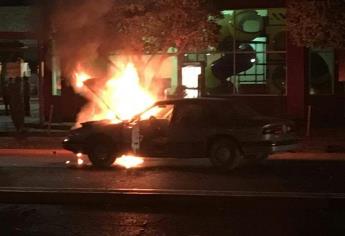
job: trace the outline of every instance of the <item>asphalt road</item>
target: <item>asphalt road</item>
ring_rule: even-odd
[[[298,208],[291,206],[282,208],[264,207],[221,209],[208,210],[198,209],[187,209],[167,210],[161,207],[159,210],[147,208],[127,209],[122,207],[100,206],[41,205],[0,205],[0,234],[7,236],[55,236],[59,235],[64,236],[107,236],[111,235],[150,236],[208,236],[236,236],[241,235],[290,236],[311,235],[315,236],[334,235],[344,235],[345,229],[344,225],[345,213],[339,210],[311,209]]]
[[[128,170],[116,165],[106,170],[93,169],[88,163],[81,167],[65,165],[66,161],[75,161],[75,157],[61,150],[9,150],[1,149],[0,154],[0,199],[4,202],[11,202],[14,198],[21,199],[28,198],[28,202],[35,202],[40,204],[0,204],[0,235],[40,236],[45,235],[201,235],[345,235],[344,179],[345,154],[305,153],[289,153],[273,156],[261,165],[248,166],[230,173],[221,173],[213,169],[207,159],[191,159],[187,160],[169,159],[146,159],[141,166]],[[150,204],[133,204],[156,193]],[[110,193],[110,198],[122,199],[117,205],[103,200]],[[52,205],[42,204],[48,198],[59,199]],[[89,193],[97,193],[94,202],[87,201],[94,196]],[[74,199],[72,206],[63,201]],[[156,201],[163,194],[166,201]],[[215,201],[222,201],[222,204],[215,204]],[[132,201],[125,201],[129,196]],[[58,193],[71,193],[66,195]]]
[[[341,198],[345,197],[344,176],[345,161],[343,161],[345,154],[335,154],[331,156],[322,153],[304,154],[287,153],[282,155],[273,156],[267,161],[259,165],[246,166],[231,173],[222,173],[212,167],[207,159],[159,159],[147,158],[141,166],[128,170],[122,167],[115,165],[111,168],[104,170],[94,168],[87,163],[81,167],[69,166],[64,163],[69,160],[75,162],[75,157],[61,150],[32,150],[2,150],[0,157],[0,188],[28,189],[32,188],[41,189],[120,190],[166,191],[205,192],[212,194],[250,195],[304,196],[317,196]]]

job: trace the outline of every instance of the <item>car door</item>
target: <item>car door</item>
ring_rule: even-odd
[[[161,105],[154,107],[141,115],[141,119],[138,123],[137,129],[140,136],[139,147],[139,154],[143,156],[156,157],[168,156],[169,154],[168,135],[170,127],[170,123],[174,107],[174,106],[170,104]]]
[[[171,122],[169,133],[169,143],[170,151],[173,156],[182,157],[200,157],[205,154],[207,130],[209,126],[209,122],[208,121],[209,115],[207,107],[205,104],[180,104],[175,106],[175,112]]]

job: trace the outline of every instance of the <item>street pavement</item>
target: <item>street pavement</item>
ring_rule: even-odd
[[[326,153],[328,145],[345,146],[343,130],[314,133],[312,137],[304,140],[302,148],[297,152],[271,155],[269,159],[261,164],[246,166],[231,173],[223,173],[214,169],[207,159],[160,159],[146,158],[141,166],[128,170],[115,164],[112,168],[102,170],[93,168],[85,158],[85,166],[75,166],[76,157],[70,153],[61,149],[61,142],[66,134],[66,130],[54,130],[50,133],[46,130],[34,129],[23,136],[11,137],[6,131],[0,139],[0,235],[10,236],[99,235],[264,235],[345,235],[345,189],[344,184],[345,152]],[[66,165],[66,161],[71,161],[73,165]]]
[[[70,153],[59,148],[38,149],[33,146],[26,149],[0,149],[0,235],[10,236],[79,235],[225,235],[345,235],[344,181],[345,153],[304,152],[275,154],[263,163],[247,166],[230,173],[223,173],[214,169],[207,159],[163,159],[145,158],[142,165],[133,169],[126,169],[117,165],[104,170],[94,168],[85,160],[85,165],[66,165],[66,160],[75,163],[76,157]]]
[[[271,156],[269,160],[259,165],[249,166],[230,173],[222,173],[213,169],[207,159],[160,159],[146,158],[143,164],[137,168],[128,170],[117,165],[105,170],[92,168],[88,163],[81,167],[65,165],[66,160],[75,161],[75,157],[68,152],[58,149],[1,149],[0,155],[0,235],[30,236],[59,235],[67,236],[110,235],[218,235],[273,235],[345,235],[344,184],[345,155],[340,153],[336,154],[314,153],[285,153]]]
[[[173,210],[168,210],[164,207],[153,209],[148,207],[136,208],[106,206],[82,205],[77,206],[63,205],[0,205],[0,234],[6,236],[90,236],[108,236],[112,235],[149,236],[215,236],[248,236],[254,235],[277,236],[290,236],[311,235],[315,236],[334,235],[344,235],[345,229],[344,224],[345,216],[344,212],[336,209],[329,210],[322,208],[314,209],[298,208],[293,205],[277,207],[272,207],[268,205],[262,206],[258,205],[254,207],[241,207],[231,206],[227,209],[221,208],[206,211],[202,206],[198,209],[180,208]]]
[[[138,190],[149,191],[165,190],[173,192],[183,191],[188,192],[195,191],[199,193],[203,191],[213,194],[243,195],[294,196],[294,195],[345,198],[344,178],[345,154],[341,153],[328,154],[322,153],[286,153],[270,156],[269,160],[259,164],[246,166],[232,172],[224,173],[213,168],[207,159],[144,158],[144,164],[132,169],[126,169],[116,164],[112,167],[104,170],[93,168],[84,156],[85,163],[81,166],[76,165],[76,157],[62,149],[47,149],[43,150],[31,149],[1,149],[0,154],[0,189],[50,189],[64,190],[68,189],[91,190],[97,191],[102,190]],[[72,161],[68,166],[65,161]]]

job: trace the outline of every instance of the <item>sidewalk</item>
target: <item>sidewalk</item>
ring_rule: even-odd
[[[24,135],[19,137],[14,134],[16,133],[3,133],[0,136],[0,149],[58,149],[62,148],[61,144],[63,140],[68,134],[69,130],[67,129],[56,129],[57,128],[53,129],[49,133],[47,129],[41,128],[40,129],[32,128]],[[310,137],[301,137],[302,141],[299,148],[296,152],[339,153],[345,153],[345,128],[334,130],[335,129],[322,130],[318,130],[318,134],[315,130],[315,134]]]
[[[39,108],[36,100],[32,101],[31,108],[31,116],[25,116],[24,123],[25,128],[25,132],[24,136],[65,136],[74,124],[75,123],[55,123],[47,124],[49,123],[40,124],[39,113]],[[10,115],[5,115],[4,105],[0,103],[0,136],[5,137],[12,137],[16,136],[16,130]]]
[[[304,136],[300,135],[302,139],[301,148],[302,151],[306,151],[327,152],[336,152],[345,153],[345,126],[341,127],[327,128],[316,128],[312,129],[309,137]]]
[[[40,124],[39,122],[37,109],[33,109],[31,117],[25,117],[25,128],[26,132],[20,136],[16,135],[15,128],[10,117],[11,116],[0,115],[0,148],[4,149],[15,148],[29,149],[36,148],[40,149],[55,148],[61,148],[61,143],[64,137],[68,135],[70,129],[73,127],[74,123],[64,123]],[[341,127],[327,128],[317,128],[311,127],[311,132],[309,137],[305,136],[304,126],[299,128],[299,135],[302,141],[300,147],[296,152],[312,152],[345,153],[345,125]]]
[[[31,136],[29,137],[0,137],[0,149],[62,149],[62,142],[64,138],[64,136],[45,136],[35,137]]]

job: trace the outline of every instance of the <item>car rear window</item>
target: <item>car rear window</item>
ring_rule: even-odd
[[[207,106],[198,104],[185,104],[178,106],[178,107],[175,114],[174,121],[174,125],[183,126],[195,126],[200,127],[204,126],[208,124],[207,121],[209,121],[210,115]]]
[[[235,101],[220,101],[216,103],[211,105],[212,111],[218,123],[223,124],[224,122],[228,122],[232,120],[245,119],[252,119],[250,118],[261,116],[257,112],[243,102],[233,100]]]

